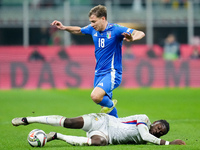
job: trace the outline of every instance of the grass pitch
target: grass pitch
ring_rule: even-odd
[[[170,141],[177,139],[181,139],[185,141],[187,145],[183,146],[175,145],[163,146],[159,146],[151,144],[143,145],[111,145],[103,147],[72,146],[62,141],[53,141],[45,145],[42,149],[47,150],[63,150],[67,149],[70,150],[74,149],[85,150],[99,150],[97,149],[106,150],[128,150],[132,149],[137,150],[154,150],[152,149],[161,150],[195,150],[200,149],[200,89],[183,88],[163,89],[123,89],[119,88],[114,91],[113,98],[119,99],[118,100],[117,108],[119,117],[123,117],[135,114],[146,114],[152,122],[159,119],[165,119],[169,121],[170,125],[170,130],[168,134],[162,137],[164,139]],[[63,129],[65,128],[38,124],[33,124],[26,126],[12,127],[11,120],[16,117],[18,117],[48,115],[62,115],[68,117],[74,117],[86,114],[100,111],[100,106],[94,104],[90,98],[91,89],[87,90],[74,89],[60,90],[17,90],[0,91],[0,138],[0,150],[16,150],[35,149],[30,146],[27,141],[27,136],[30,131],[36,128],[44,130],[47,133],[51,131],[59,132],[64,134],[80,136],[85,136],[85,132],[81,130]]]

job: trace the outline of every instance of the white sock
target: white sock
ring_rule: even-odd
[[[73,145],[83,146],[84,145],[91,145],[91,139],[86,137],[71,136],[65,135],[58,133],[57,134],[57,138],[61,140],[65,141],[70,144]]]
[[[29,124],[30,123],[37,123],[48,124],[54,126],[62,126],[63,128],[64,124],[64,120],[67,118],[62,116],[56,115],[52,115],[50,116],[46,116],[30,117],[26,117]]]

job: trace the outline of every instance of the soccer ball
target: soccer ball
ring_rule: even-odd
[[[28,135],[28,138],[27,139],[29,144],[33,147],[42,147],[46,144],[47,140],[47,136],[45,132],[43,130],[37,129],[32,130]]]

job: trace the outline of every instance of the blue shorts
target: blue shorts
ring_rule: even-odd
[[[104,75],[95,75],[94,82],[94,87],[98,87],[102,88],[111,99],[112,99],[112,91],[120,85],[122,79],[122,75],[123,74],[119,73],[113,71]]]

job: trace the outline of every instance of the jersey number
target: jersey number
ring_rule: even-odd
[[[104,48],[105,46],[105,39],[103,38],[99,38],[98,43],[99,47]]]

